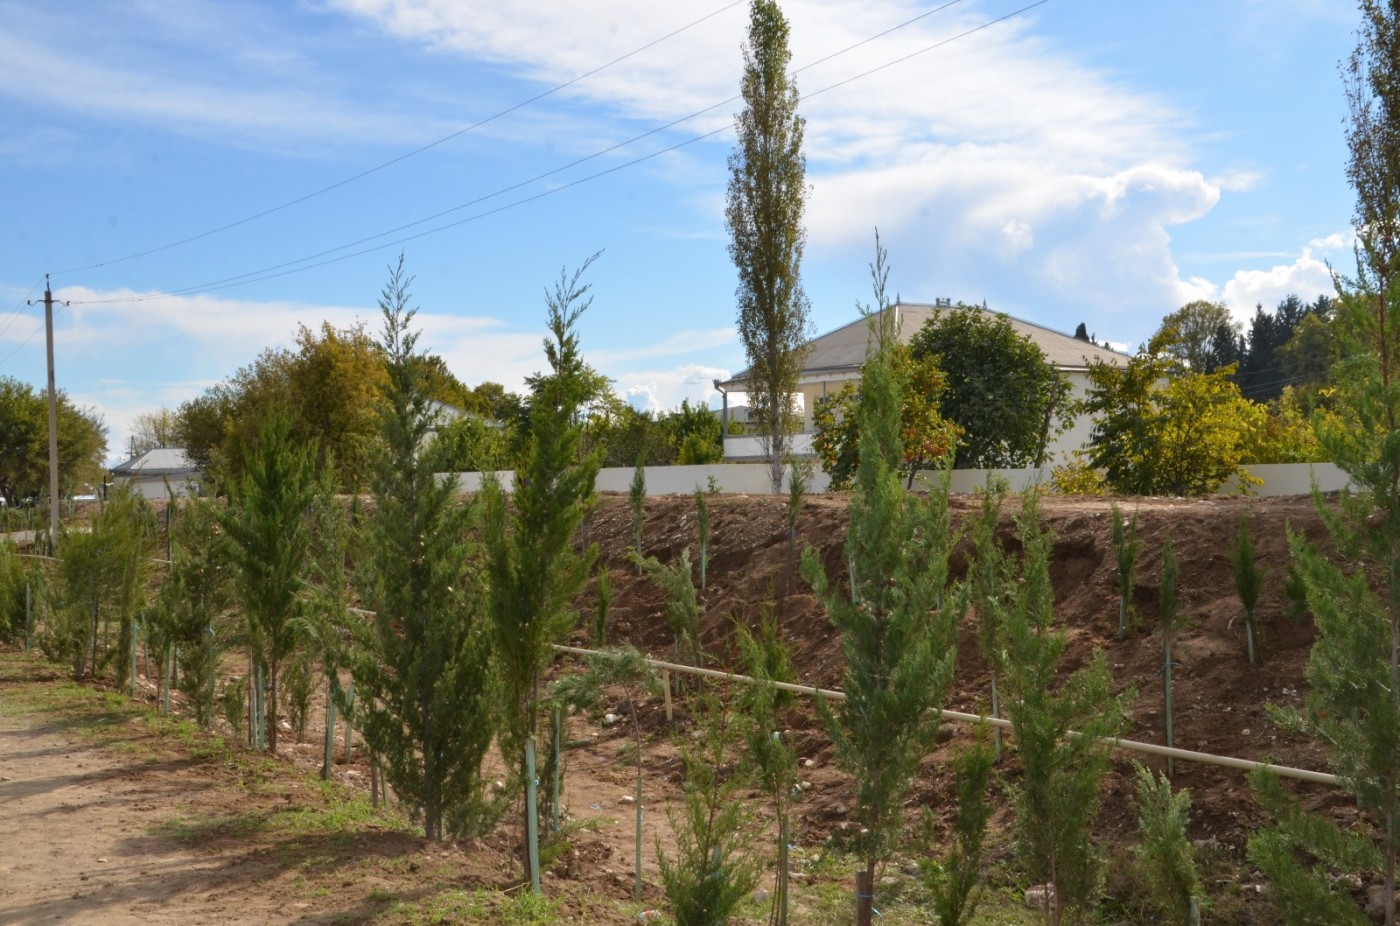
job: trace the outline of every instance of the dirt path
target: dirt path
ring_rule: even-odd
[[[149,834],[172,815],[169,800],[189,801],[194,786],[186,762],[150,762],[138,751],[117,752],[95,743],[76,742],[55,731],[33,730],[14,719],[0,717],[0,876],[0,922],[12,924],[184,924],[275,921],[240,897],[235,908],[221,899],[215,883],[227,880],[226,861]]]

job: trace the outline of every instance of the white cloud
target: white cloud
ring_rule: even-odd
[[[679,406],[684,399],[707,406],[719,396],[712,384],[717,379],[723,381],[730,376],[731,370],[694,364],[686,364],[673,369],[623,373],[616,377],[614,389],[619,396],[641,410],[652,411],[669,411]]]

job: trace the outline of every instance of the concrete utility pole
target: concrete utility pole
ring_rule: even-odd
[[[48,417],[50,496],[50,544],[56,549],[58,534],[59,510],[58,448],[57,429],[57,404],[54,359],[53,328],[53,299],[48,274],[46,274],[44,295],[47,361]]]

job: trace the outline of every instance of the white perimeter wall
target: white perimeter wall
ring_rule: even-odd
[[[707,489],[712,477],[721,492],[744,494],[770,494],[771,488],[766,465],[751,463],[733,463],[691,466],[646,467],[645,474],[648,495],[691,494],[696,488]],[[1308,495],[1315,478],[1321,491],[1336,491],[1348,485],[1347,475],[1331,463],[1310,464],[1275,464],[1248,466],[1245,470],[1264,481],[1262,485],[1253,487],[1250,494],[1259,496]],[[1011,491],[1020,491],[1036,483],[1050,485],[1051,469],[1041,468],[990,470],[960,470],[952,472],[951,487],[953,492],[970,493],[985,486],[990,473],[1006,479]],[[628,467],[600,469],[596,485],[598,491],[627,493],[635,471]],[[480,489],[483,477],[480,473],[455,474],[460,492],[474,492]],[[811,475],[809,491],[819,493],[827,491],[830,480],[824,472],[818,470]],[[497,474],[507,492],[513,487],[514,474],[508,471]],[[926,488],[935,475],[923,471],[916,479],[916,485]],[[1217,494],[1239,494],[1239,486],[1232,479]]]

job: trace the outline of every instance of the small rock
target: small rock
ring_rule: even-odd
[[[940,743],[946,742],[952,739],[956,733],[956,729],[954,725],[950,723],[944,723],[939,725],[936,737],[936,741]]]
[[[603,720],[603,726],[611,726],[616,724],[620,719],[618,715],[610,712],[604,715]]]
[[[802,764],[804,768],[811,768],[816,767],[816,762],[813,758],[804,759]]]
[[[844,815],[849,812],[849,808],[844,803],[839,803],[835,805],[834,812],[838,815]]]
[[[797,788],[801,791],[805,791],[809,790],[812,786],[810,781],[806,780],[799,781]]]
[[[755,890],[752,894],[753,901],[761,904],[769,902],[770,898],[769,892],[765,890]]]
[[[108,860],[104,857],[102,857],[95,860],[99,863],[106,863]]]
[[[1248,736],[1252,733],[1250,728],[1244,728],[1241,733],[1242,736]]]
[[[619,803],[626,805],[630,805],[635,803],[635,797],[631,795],[624,795],[619,798]]]
[[[1375,884],[1367,888],[1365,914],[1375,921],[1380,922],[1384,920],[1385,908],[1385,884]]]
[[[1042,909],[1048,904],[1052,904],[1054,900],[1054,887],[1049,884],[1034,885],[1027,889],[1024,897],[1026,907],[1033,909]]]

